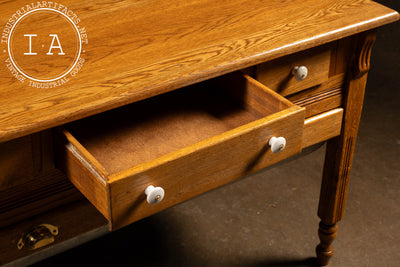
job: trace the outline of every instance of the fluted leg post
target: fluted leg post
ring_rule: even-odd
[[[334,252],[332,244],[337,232],[337,224],[343,217],[352,162],[355,145],[362,108],[371,51],[375,38],[375,31],[372,31],[359,34],[354,50],[354,58],[349,75],[344,101],[344,114],[341,132],[339,136],[328,141],[327,145],[323,176],[319,204],[318,215],[321,219],[319,230],[320,244],[316,247],[317,255],[317,260],[320,265],[327,265]]]

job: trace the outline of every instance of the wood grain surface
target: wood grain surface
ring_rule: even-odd
[[[34,88],[17,80],[6,67],[6,61],[8,57],[3,43],[0,52],[0,142],[32,133],[169,91],[190,84],[329,42],[397,20],[399,14],[374,2],[365,0],[348,1],[344,0],[249,1],[243,0],[226,1],[196,0],[178,0],[173,3],[162,1],[80,1],[74,0],[64,4],[80,18],[79,25],[85,28],[88,42],[85,46],[85,62],[81,70],[65,84],[54,88]],[[6,25],[12,15],[26,5],[26,1],[8,1],[0,3],[0,25]],[[51,21],[43,20],[37,22],[33,20],[30,25],[37,23],[50,29]]]

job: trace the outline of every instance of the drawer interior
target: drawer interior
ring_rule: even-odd
[[[116,173],[145,162],[151,161],[166,154],[257,120],[289,107],[290,102],[286,102],[279,98],[271,98],[270,92],[264,91],[262,87],[252,86],[239,72],[188,87],[183,88],[120,108],[68,124],[66,128],[99,162],[105,169],[107,173]]]

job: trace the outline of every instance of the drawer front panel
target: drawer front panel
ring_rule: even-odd
[[[165,158],[155,163],[149,164],[145,170],[127,177],[116,177],[110,181],[112,224],[114,228],[118,228],[191,198],[195,196],[244,176],[250,173],[289,157],[301,151],[304,113],[301,109],[293,108],[287,115],[277,114],[272,118],[265,118],[252,127],[245,130],[239,129],[223,138],[199,146],[196,151],[188,151],[174,159]],[[156,205],[151,205],[146,202],[144,192],[145,188],[150,185],[164,187],[165,193],[164,201]],[[285,136],[287,144],[284,150],[277,154],[272,153],[268,144],[268,139],[273,136]]]
[[[326,46],[312,49],[267,62],[256,66],[256,79],[273,90],[284,96],[290,95],[303,90],[323,83],[328,80],[331,51],[330,47]],[[297,81],[292,72],[295,67],[299,67],[304,65],[308,70],[307,77],[301,81]]]

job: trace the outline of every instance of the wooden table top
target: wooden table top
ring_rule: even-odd
[[[0,25],[4,26],[0,46],[0,142],[42,130],[143,99],[233,71],[383,25],[397,20],[400,16],[397,12],[368,0],[290,0],[258,0],[177,0],[172,2],[156,0],[123,1],[65,1],[65,6],[50,6],[50,2],[42,1],[40,6],[34,3],[28,7],[27,1],[0,2]],[[53,52],[61,52],[58,45],[75,47],[73,60],[84,59],[83,66],[75,76],[66,75],[69,81],[61,86],[38,88],[29,85],[29,77],[36,77],[39,82],[43,73],[54,74],[53,67],[58,65],[68,71],[68,56],[63,57],[67,62],[51,61],[35,65],[35,46],[28,52],[30,37],[33,45],[38,36],[29,37],[24,34],[52,33],[57,24],[54,20],[61,19],[70,21],[71,28],[81,31],[81,46],[64,40],[61,31],[56,39],[51,39]],[[28,76],[23,83],[16,78],[9,62],[11,49],[16,63]],[[13,28],[13,35],[8,39],[4,36]],[[43,55],[40,62],[54,57]],[[22,62],[26,57],[30,60],[26,65]],[[31,76],[28,72],[40,75]],[[64,47],[65,53],[71,51]],[[50,45],[46,44],[46,52]]]

